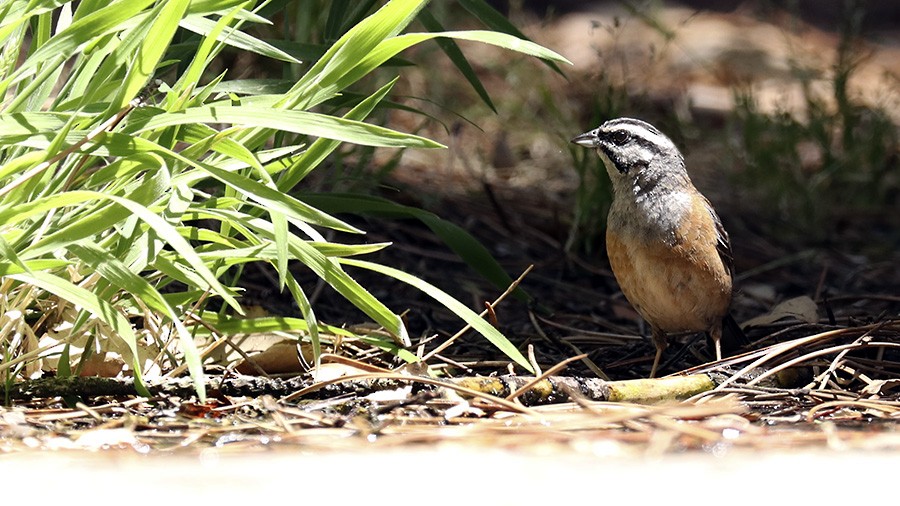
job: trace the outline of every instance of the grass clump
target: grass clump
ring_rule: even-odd
[[[334,215],[355,210],[353,198],[329,213],[290,193],[344,142],[372,148],[441,148],[436,141],[364,122],[388,98],[398,72],[350,102],[333,103],[408,47],[438,38],[474,40],[557,61],[565,59],[537,45],[504,33],[485,31],[403,33],[426,6],[427,1],[393,0],[381,5],[332,2],[321,42],[301,44],[262,40],[245,29],[282,16],[297,20],[305,3],[220,0],[124,0],[107,2],[87,1],[43,4],[18,0],[1,4],[0,43],[4,49],[0,69],[0,247],[0,302],[3,306],[0,373],[8,384],[36,372],[41,360],[56,359],[58,375],[84,373],[91,355],[120,351],[140,388],[142,373],[189,369],[201,397],[204,353],[195,343],[205,336],[213,345],[227,332],[290,330],[302,334],[317,351],[323,327],[289,264],[301,263],[386,331],[395,348],[409,345],[409,335],[401,318],[351,277],[344,265],[375,270],[414,284],[445,303],[527,370],[528,362],[499,332],[462,304],[454,304],[439,289],[387,267],[353,258],[388,246],[353,240],[364,232]],[[280,289],[291,295],[303,318],[245,317],[238,284],[242,265],[262,261],[274,267]],[[229,81],[227,72],[211,72],[224,50],[252,53],[299,75],[289,82]],[[326,233],[349,238],[345,243],[326,239]]]

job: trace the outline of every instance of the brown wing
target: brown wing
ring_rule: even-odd
[[[731,355],[744,347],[750,344],[750,340],[743,331],[729,310],[723,319],[722,342],[722,348],[726,356]],[[704,202],[713,220],[715,226],[717,241],[716,245],[717,251],[721,260],[733,279],[734,274],[733,255],[729,237],[719,217],[707,199],[704,198]]]
[[[717,241],[716,246],[717,251],[722,262],[729,274],[733,277],[734,271],[734,262],[732,250],[729,237],[719,217],[708,200],[704,196],[703,201],[707,210],[710,214],[713,220],[715,227]]]

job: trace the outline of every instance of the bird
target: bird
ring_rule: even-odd
[[[630,117],[607,120],[597,128],[574,137],[571,143],[594,149],[602,160],[612,184],[613,198],[607,217],[606,246],[610,265],[621,290],[629,302],[650,327],[656,350],[650,377],[655,377],[669,334],[687,332],[706,332],[713,342],[717,361],[722,359],[722,323],[729,315],[733,286],[733,257],[729,236],[709,200],[696,189],[687,172],[683,155],[669,137],[647,122]]]

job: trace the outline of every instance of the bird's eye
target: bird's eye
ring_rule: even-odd
[[[620,130],[621,131],[616,131],[611,133],[610,138],[615,145],[621,146],[625,145],[628,141],[630,137],[628,133]]]

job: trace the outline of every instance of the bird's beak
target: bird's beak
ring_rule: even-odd
[[[573,138],[571,142],[578,145],[589,148],[593,148],[597,147],[597,130],[593,130],[588,132],[581,134]]]

